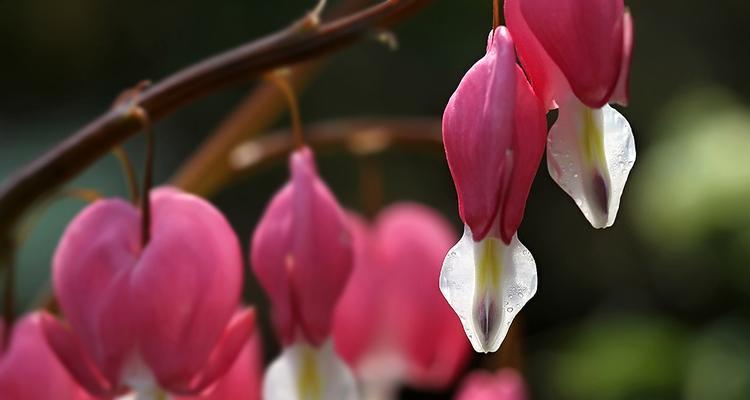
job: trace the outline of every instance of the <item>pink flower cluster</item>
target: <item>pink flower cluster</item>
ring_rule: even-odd
[[[443,254],[455,238],[449,224],[436,212],[416,204],[396,204],[384,210],[372,225],[342,209],[317,172],[311,149],[301,148],[290,155],[290,179],[271,200],[252,237],[249,251],[252,270],[270,299],[273,323],[284,352],[264,370],[259,336],[255,331],[255,311],[239,304],[243,278],[243,259],[238,239],[224,216],[207,201],[174,188],[162,187],[150,192],[150,239],[143,244],[141,210],[120,199],[99,200],[84,209],[68,226],[60,241],[52,263],[53,286],[64,320],[42,311],[28,315],[14,327],[0,356],[0,399],[186,399],[201,400],[234,399],[358,399],[363,392],[387,391],[393,395],[401,384],[427,389],[444,388],[454,382],[467,361],[469,350],[460,326],[436,286]]]
[[[311,149],[302,146],[289,156],[290,180],[273,196],[250,241],[250,267],[270,301],[273,327],[284,350],[264,371],[254,309],[241,305],[244,259],[238,238],[226,218],[208,201],[167,186],[148,192],[148,213],[121,199],[95,201],[76,216],[62,236],[52,262],[52,281],[61,316],[42,311],[28,314],[11,329],[0,329],[0,399],[20,400],[113,398],[206,400],[225,399],[272,400],[393,398],[402,384],[424,389],[443,389],[454,383],[470,356],[464,332],[477,352],[497,351],[517,313],[537,291],[535,260],[517,238],[527,199],[545,149],[550,174],[573,199],[593,226],[600,228],[613,224],[624,185],[636,155],[628,122],[607,103],[626,103],[628,73],[632,44],[632,21],[621,0],[506,0],[505,11],[508,27],[498,27],[490,33],[485,56],[471,67],[448,102],[442,123],[445,152],[458,195],[459,214],[466,227],[462,238],[451,248],[457,237],[443,217],[423,206],[407,203],[388,206],[371,222],[345,212],[319,175]],[[473,373],[458,391],[458,400],[525,400],[525,389],[518,373],[506,369],[497,375]],[[558,119],[547,135],[546,111],[558,107]]]
[[[446,156],[458,195],[459,214],[465,225],[465,235],[446,257],[441,280],[442,292],[460,317],[469,338],[477,351],[489,352],[498,350],[515,315],[536,292],[537,279],[535,262],[529,251],[518,241],[517,232],[523,218],[527,198],[545,149],[550,175],[573,199],[594,228],[604,228],[614,223],[624,185],[635,158],[635,150],[631,128],[623,116],[606,104],[613,102],[625,104],[628,98],[627,85],[633,38],[632,20],[621,0],[505,0],[504,9],[508,27],[500,26],[489,33],[486,55],[470,68],[447,104],[443,118],[443,138]],[[557,119],[548,135],[545,115],[548,109],[559,109]]]

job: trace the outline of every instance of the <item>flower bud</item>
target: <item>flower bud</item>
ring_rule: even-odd
[[[349,230],[341,208],[332,194],[317,174],[312,152],[307,147],[293,153],[290,159],[291,179],[271,200],[254,233],[251,244],[251,265],[261,285],[270,297],[274,322],[281,341],[286,345],[293,343],[299,332],[309,344],[320,346],[330,334],[334,308],[349,278],[352,266],[352,246]]]

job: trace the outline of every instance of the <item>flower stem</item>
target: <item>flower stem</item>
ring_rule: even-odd
[[[142,122],[146,141],[146,154],[143,175],[143,194],[141,197],[141,244],[144,249],[150,240],[151,232],[151,206],[150,193],[153,183],[153,173],[154,143],[155,139],[150,118],[142,108],[138,107],[133,110]]]
[[[292,131],[296,150],[302,148],[305,144],[298,101],[293,88],[283,75],[282,77],[283,71],[276,71],[271,73],[267,77],[267,79],[274,83],[284,96],[289,108],[289,111],[292,124]]]
[[[493,0],[493,30],[499,26],[501,25],[501,16],[499,4],[499,0]]]
[[[139,187],[132,162],[128,156],[127,153],[122,146],[115,146],[113,149],[113,153],[119,161],[121,168],[126,179],[131,200],[134,204],[138,204],[140,195],[139,192]]]

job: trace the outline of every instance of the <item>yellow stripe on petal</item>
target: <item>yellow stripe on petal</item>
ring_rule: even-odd
[[[306,346],[301,350],[301,356],[298,379],[297,386],[299,399],[310,400],[321,400],[322,388],[322,383],[317,361],[316,352],[313,348]]]
[[[600,112],[584,106],[583,114],[582,154],[585,154],[586,159],[591,167],[606,171],[606,157],[604,147],[604,140]]]
[[[503,246],[495,239],[487,238],[480,243],[480,254],[478,259],[476,275],[477,279],[477,290],[483,292],[495,289],[499,287],[502,272]]]

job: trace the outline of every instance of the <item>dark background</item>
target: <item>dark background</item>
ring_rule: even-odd
[[[636,41],[631,81],[631,106],[623,110],[635,132],[638,154],[615,226],[602,232],[592,229],[570,199],[550,179],[543,164],[535,181],[519,236],[535,256],[539,272],[539,292],[523,312],[524,375],[536,399],[749,399],[750,395],[750,84],[749,74],[750,3],[742,0],[627,0],[635,19]],[[0,177],[4,178],[104,110],[121,90],[145,78],[157,80],[194,61],[280,28],[314,5],[312,0],[220,1],[4,0],[0,4]],[[356,116],[440,116],[446,101],[469,66],[482,55],[491,21],[490,0],[437,0],[424,11],[396,28],[400,48],[394,52],[372,40],[338,53],[300,99],[304,122]],[[433,152],[395,150],[375,159],[383,177],[385,201],[416,200],[438,208],[459,227],[454,192],[444,160]],[[249,88],[247,84],[193,104],[158,124],[156,182],[165,182]],[[65,199],[46,210],[19,253],[19,309],[33,303],[47,281],[50,256],[64,226],[82,203]],[[287,176],[282,164],[224,188],[213,200],[228,215],[245,244],[266,201]],[[347,154],[320,157],[320,171],[346,207],[361,209],[356,161]],[[71,185],[94,188],[109,195],[125,195],[126,189],[114,157],[104,158]],[[142,159],[142,141],[136,138],[126,146],[136,161]],[[491,359],[477,356],[472,366],[490,365]],[[261,297],[251,284],[248,295],[254,301]],[[414,391],[404,398],[423,398]]]

